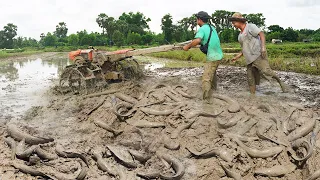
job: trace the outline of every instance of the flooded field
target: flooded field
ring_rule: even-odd
[[[32,56],[22,59],[23,58],[11,59],[6,61],[0,62],[0,113],[0,119],[3,119],[13,117],[18,117],[22,115],[27,110],[34,106],[43,106],[47,104],[47,99],[45,95],[48,90],[52,87],[54,81],[58,80],[58,75],[61,70],[69,63],[64,53],[60,58],[55,52],[54,54],[46,54],[38,56]]]
[[[320,77],[286,72],[276,72],[290,88],[290,93],[281,93],[280,87],[273,81],[263,80],[257,90],[257,94],[254,98],[248,92],[245,69],[238,67],[220,66],[218,72],[218,90],[213,93],[210,103],[204,103],[201,99],[201,87],[202,63],[185,62],[147,57],[136,57],[144,69],[145,78],[137,80],[129,80],[117,83],[109,83],[108,87],[102,90],[103,94],[80,95],[71,93],[62,94],[57,91],[58,77],[62,70],[69,62],[65,53],[46,53],[29,57],[5,59],[0,66],[0,112],[0,180],[23,179],[91,179],[132,180],[153,179],[210,180],[214,179],[279,180],[306,179],[310,177],[314,179],[319,178],[320,155],[319,110]]]

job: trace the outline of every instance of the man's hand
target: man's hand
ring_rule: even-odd
[[[234,62],[238,60],[239,58],[240,57],[236,56],[232,58],[231,61]]]
[[[261,56],[264,60],[267,56],[267,54],[266,47],[264,46],[262,46],[261,51]]]
[[[183,50],[187,51],[191,48],[201,43],[201,39],[199,38],[192,40],[192,42],[188,44],[183,47]]]
[[[234,62],[238,60],[243,54],[242,52],[240,53],[231,59],[232,62]]]
[[[183,50],[186,51],[188,51],[190,48],[189,44],[184,46],[183,45]]]

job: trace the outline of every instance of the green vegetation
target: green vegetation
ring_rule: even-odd
[[[11,57],[22,56],[32,55],[33,54],[39,53],[42,51],[32,50],[27,50],[29,51],[24,50],[20,49],[22,50],[13,50],[7,51],[9,50],[3,51],[5,50],[0,50],[0,59],[5,58]]]
[[[152,20],[140,12],[132,13],[134,12],[124,13],[117,19],[101,12],[96,18],[96,22],[101,29],[101,32],[88,32],[84,29],[72,34],[68,34],[68,28],[66,22],[59,22],[51,32],[41,33],[39,41],[30,37],[17,37],[18,26],[11,23],[9,23],[0,30],[0,58],[15,56],[22,56],[42,52],[67,52],[79,49],[86,49],[90,46],[94,46],[97,49],[111,51],[127,48],[142,48],[186,41],[194,38],[197,28],[196,19],[194,15],[180,19],[176,22],[173,21],[173,17],[169,14],[164,15],[161,21],[161,25],[162,33],[157,33],[151,32],[148,23]],[[315,30],[307,29],[296,30],[290,27],[285,29],[278,25],[272,25],[266,26],[264,17],[262,13],[244,14],[250,23],[254,23],[264,31],[268,42],[274,39],[281,39],[286,43],[280,44],[268,44],[267,46],[271,67],[278,70],[301,72],[311,74],[320,74],[319,69],[320,47],[320,29]],[[219,35],[225,55],[225,59],[222,64],[227,64],[245,66],[244,60],[234,63],[228,61],[234,54],[241,51],[240,45],[237,42],[239,31],[232,27],[228,19],[235,12],[222,10],[218,10],[212,13],[212,23],[216,29]],[[197,67],[205,60],[205,56],[196,48],[188,52],[178,51],[151,54],[155,57],[185,60],[187,65],[196,64]],[[169,66],[177,66],[173,64]]]
[[[268,44],[267,46],[269,57],[269,61],[271,66],[273,70],[289,71],[309,74],[320,75],[320,43],[305,44],[301,43],[286,43],[280,45]],[[183,60],[198,62],[205,62],[205,55],[198,49],[192,49],[189,51],[172,51],[168,52],[156,53],[152,54],[153,57]],[[225,54],[222,64],[227,65],[240,66],[245,67],[246,65],[245,60],[242,58],[238,61],[234,63],[230,61],[236,52],[237,54],[241,50],[237,44],[231,43],[233,44],[222,44],[223,50]]]
[[[320,75],[320,43],[284,43],[282,44],[267,44],[269,60],[271,67],[276,70],[297,72],[302,73]],[[202,65],[205,60],[205,55],[199,50],[196,48],[189,51],[173,51],[158,53],[154,53],[149,56],[160,58],[183,60],[180,62],[174,61],[166,63],[166,67],[176,68],[177,67],[197,67]],[[78,49],[78,47],[70,46],[58,46],[60,47],[25,48],[21,49],[0,51],[0,59],[15,56],[22,56],[44,52],[67,52]],[[234,63],[229,61],[235,54],[240,52],[241,50],[239,43],[222,43],[222,46],[224,54],[224,59],[222,64],[226,65],[241,66],[246,66],[245,62],[243,58]],[[94,47],[100,50],[113,51],[120,49],[133,48],[137,49],[151,47],[149,46],[136,45],[134,46],[124,46],[120,47],[114,46],[110,47],[106,46],[100,46]],[[86,49],[87,45],[79,48]]]
[[[173,18],[170,14],[164,15],[161,21],[161,25],[162,33],[157,33],[151,32],[148,23],[152,20],[140,12],[132,13],[134,12],[124,13],[117,19],[101,12],[96,18],[96,22],[102,30],[101,32],[88,32],[84,29],[72,34],[68,34],[68,28],[66,22],[59,22],[51,32],[41,33],[39,41],[30,37],[17,37],[18,26],[11,23],[9,23],[0,30],[0,49],[7,48],[7,49],[32,47],[34,48],[53,47],[63,50],[72,47],[79,48],[85,46],[126,46],[135,44],[145,46],[166,44],[185,41],[193,39],[197,29],[196,18],[192,13],[189,17],[185,17],[174,23]],[[311,41],[315,42],[320,41],[320,29],[317,30],[305,29],[296,30],[290,27],[285,29],[278,25],[274,25],[266,26],[264,17],[262,13],[244,14],[250,23],[254,23],[263,30],[266,34],[267,41],[269,42],[273,39],[281,39],[285,42],[296,42]],[[228,19],[235,12],[222,10],[218,10],[212,13],[212,22],[218,33],[222,43],[230,43],[237,42],[239,31],[232,26]],[[305,54],[304,50],[296,53],[299,54]]]

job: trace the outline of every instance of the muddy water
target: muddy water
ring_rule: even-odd
[[[255,175],[254,171],[259,168],[272,167],[279,164],[283,165],[292,164],[293,160],[286,151],[267,159],[250,157],[244,148],[239,147],[232,136],[228,137],[227,134],[240,134],[246,137],[255,137],[260,125],[271,124],[271,129],[264,131],[266,136],[282,140],[282,138],[287,139],[287,135],[275,135],[282,130],[278,126],[289,116],[291,109],[287,103],[292,102],[287,98],[303,97],[304,90],[298,91],[300,85],[297,80],[304,82],[302,89],[311,88],[309,95],[314,95],[316,91],[317,79],[308,76],[277,72],[280,76],[295,91],[291,93],[280,93],[280,89],[276,84],[265,81],[259,87],[259,101],[252,100],[248,96],[245,69],[236,67],[220,67],[218,71],[219,81],[219,93],[228,95],[240,103],[241,107],[239,114],[229,113],[229,104],[215,99],[212,104],[204,104],[201,98],[201,80],[202,68],[150,68],[150,65],[146,66],[146,78],[142,78],[138,85],[133,86],[133,82],[129,81],[109,84],[108,90],[118,90],[124,87],[134,87],[120,91],[129,97],[137,99],[143,95],[151,93],[153,98],[143,98],[136,104],[146,104],[153,103],[151,109],[172,109],[177,102],[187,104],[168,116],[147,115],[140,108],[124,121],[118,119],[113,106],[113,97],[104,96],[89,98],[79,95],[75,96],[71,94],[60,95],[51,90],[46,95],[42,93],[50,86],[50,82],[57,77],[60,67],[64,67],[65,59],[50,58],[41,56],[41,63],[45,67],[56,67],[57,69],[48,75],[48,69],[44,75],[37,73],[32,76],[45,76],[49,80],[41,80],[44,87],[37,89],[40,103],[47,102],[44,97],[51,98],[50,105],[39,107],[38,111],[26,121],[24,119],[10,123],[15,124],[22,130],[36,136],[53,138],[55,142],[43,146],[47,152],[55,153],[56,143],[70,152],[79,152],[89,159],[89,169],[80,172],[87,172],[87,179],[114,179],[98,169],[95,160],[91,158],[92,152],[104,152],[106,145],[114,146],[119,149],[109,157],[103,159],[107,166],[116,168],[123,179],[141,179],[135,176],[137,172],[162,172],[168,174],[175,171],[170,168],[170,161],[163,164],[159,157],[164,154],[171,155],[183,170],[185,172],[181,180],[197,179],[201,180],[210,179],[229,179],[220,165],[223,159],[215,157],[207,158],[197,158],[189,157],[190,152],[186,149],[190,147],[202,153],[208,149],[221,149],[232,156],[232,162],[224,162],[229,169],[239,174],[245,179],[256,179],[261,180],[270,178]],[[49,162],[42,161],[36,165],[29,166],[49,175],[63,174],[76,176],[80,169],[79,159],[60,157]],[[2,140],[5,135],[0,138],[0,179],[39,179],[21,172],[12,167],[10,159],[12,151]],[[302,179],[311,175],[319,166],[319,150],[317,147],[305,167],[298,166],[296,171],[287,173],[284,177],[272,179]],[[224,110],[220,116],[214,118],[204,117],[196,117],[195,122],[181,133],[177,139],[171,137],[177,129],[184,128],[187,122],[186,116],[199,111],[196,110],[203,110],[208,112]],[[300,127],[314,116],[319,117],[319,113],[306,108],[306,110],[292,115],[293,128]],[[127,153],[129,149],[149,153],[153,156],[145,164],[137,162]],[[186,85],[188,94],[195,95],[194,99],[185,98],[176,93],[172,93],[171,97],[177,95],[178,98],[166,98],[176,85]],[[228,129],[220,128],[218,122],[227,122],[234,116],[243,116],[245,113],[254,117],[247,120],[241,120]],[[259,139],[259,141],[246,142],[246,146],[257,149],[271,148],[279,146],[271,142]],[[137,128],[130,124],[140,120],[156,123],[165,123],[165,128]],[[109,128],[124,131],[116,136],[95,124],[97,121],[105,123]],[[119,162],[127,159],[134,162],[139,168],[128,169]],[[166,146],[167,142],[177,145],[179,150],[169,150]],[[151,91],[153,84],[165,84],[169,87],[155,88]],[[26,64],[34,62],[39,58],[31,58]],[[5,131],[5,127],[0,125],[0,133]],[[13,162],[27,163],[23,160],[17,159]],[[33,82],[26,77],[20,81]],[[271,117],[281,119],[275,123]],[[116,98],[116,102],[122,103],[121,98]],[[17,82],[19,76],[14,79],[9,82]],[[163,99],[164,104],[154,102]],[[311,140],[311,134],[304,137]],[[18,68],[13,60],[13,67]],[[296,88],[293,84],[299,84]],[[39,70],[34,68],[33,72]],[[272,113],[274,109],[276,116]],[[13,105],[12,109],[17,110]],[[283,102],[281,98],[286,98]],[[319,134],[316,139],[320,139]],[[12,100],[8,98],[4,100]]]
[[[282,81],[289,87],[290,91],[289,93],[282,93],[279,84],[274,80],[261,79],[261,84],[257,88],[257,92],[256,96],[266,97],[270,96],[282,99],[288,99],[301,102],[303,104],[310,107],[320,107],[320,76],[309,75],[298,73],[277,71],[279,72],[276,72]],[[145,66],[146,74],[151,76],[166,77],[172,77],[181,76],[182,79],[186,79],[190,77],[196,77],[193,79],[187,79],[191,81],[200,81],[202,76],[203,68],[197,66],[201,66],[201,63],[197,62],[196,63],[185,61],[163,59],[148,57],[138,57],[137,59],[148,64]],[[218,71],[218,90],[223,91],[240,94],[248,94],[248,87],[246,77],[246,68],[239,67],[225,66],[220,65]],[[175,67],[171,67],[173,63]],[[194,68],[188,68],[188,66],[192,67]]]
[[[51,86],[53,81],[57,79],[60,71],[69,63],[65,54],[53,54],[47,53],[47,54],[31,56],[24,59],[14,59],[0,62],[0,120],[12,117],[18,117],[24,114],[24,112],[34,106],[42,106],[47,103],[45,93]],[[291,93],[281,93],[280,89],[275,81],[269,82],[264,80],[257,89],[257,96],[276,96],[280,98],[287,98],[300,101],[307,106],[320,107],[320,76],[314,76],[288,72],[277,72],[280,77],[291,89]],[[187,79],[192,82],[200,81],[203,70],[200,63],[194,62],[144,57],[141,56],[136,58],[144,64],[147,76],[170,77],[174,77],[179,76],[183,79]],[[218,71],[219,85],[219,90],[244,94],[248,93],[245,68],[220,66]]]
[[[34,106],[41,106],[46,105],[47,101],[44,95],[47,90],[49,89],[52,84],[52,81],[58,79],[58,74],[62,69],[68,62],[65,58],[55,57],[55,58],[43,56],[35,56],[27,59],[21,60],[13,60],[1,62],[0,67],[0,120],[14,117],[18,117],[22,115],[27,110]]]

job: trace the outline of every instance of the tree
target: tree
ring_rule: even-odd
[[[100,34],[96,32],[97,33],[94,33],[96,37],[94,42],[93,45],[96,46],[104,46],[108,44],[108,39],[105,35],[101,34]]]
[[[228,29],[224,29],[220,34],[220,38],[221,42],[228,43],[233,41],[233,32],[234,30],[230,28]]]
[[[86,30],[85,29],[81,31],[76,32],[78,33],[77,34],[79,38],[79,42],[81,42],[81,40],[82,40],[84,36],[88,34]]]
[[[265,26],[265,19],[262,13],[259,13],[255,14],[251,14],[245,15],[245,16],[249,23],[252,23],[256,25],[261,28],[264,28]]]
[[[174,29],[172,20],[172,16],[169,14],[167,14],[162,18],[161,23],[162,21],[161,28],[163,32],[165,41],[166,41],[170,43],[172,42],[173,38],[173,33]]]
[[[49,32],[48,32],[46,36],[45,36],[43,40],[44,44],[44,46],[53,46],[57,45],[58,40],[57,37]]]
[[[72,46],[78,46],[79,44],[79,36],[76,34],[71,34],[70,36],[69,34],[68,40],[68,44]]]
[[[271,42],[273,38],[274,39],[281,39],[282,35],[282,33],[278,31],[273,32],[269,33],[268,33],[266,37],[266,41],[267,41]]]
[[[234,12],[231,12],[223,10],[216,10],[212,15],[212,20],[215,27],[218,33],[219,33],[226,29],[232,28],[232,26],[228,19]]]
[[[141,36],[142,44],[147,45],[151,44],[153,40],[155,35],[151,32],[147,32],[145,35]]]
[[[315,31],[310,29],[300,29],[299,32],[299,34],[303,34],[307,36],[308,37],[313,35]]]
[[[131,33],[128,33],[127,39],[127,43],[131,45],[132,44],[141,44],[141,38],[140,34],[133,32],[129,32]]]
[[[66,23],[64,22],[59,22],[58,26],[57,24],[56,27],[56,31],[54,33],[59,39],[62,38],[66,38],[67,36],[68,29]]]
[[[234,30],[233,33],[233,42],[237,42],[238,41],[238,37],[240,33],[240,31],[236,30]]]
[[[91,34],[85,34],[82,38],[81,40],[80,38],[80,45],[89,45],[87,46],[92,45],[90,46],[94,45],[94,43],[96,39],[96,37],[94,33],[89,33]]]
[[[4,27],[2,31],[0,31],[0,44],[1,48],[13,48],[14,44],[14,40],[13,39],[17,34],[17,26],[11,23],[9,23],[5,26]]]
[[[137,12],[138,13],[129,12],[128,14],[124,13],[119,17],[119,20],[123,20],[124,21],[128,24],[129,30],[130,32],[134,32],[139,34],[142,35],[146,33],[146,30],[150,30],[149,29],[148,21],[149,23],[151,20],[152,19],[145,17],[143,13]]]
[[[120,32],[126,36],[128,35],[129,31],[129,25],[126,21],[122,20],[116,20],[115,23],[115,28],[113,29],[116,29],[120,31]]]
[[[267,28],[269,33],[278,32],[282,33],[284,30],[283,28],[278,25],[272,25],[268,27]]]
[[[14,40],[14,48],[22,48],[23,47],[22,43],[23,45],[24,38],[20,36],[15,39]]]
[[[116,30],[113,34],[112,39],[113,37],[113,41],[117,46],[121,46],[124,45],[125,36],[118,30]]]
[[[161,45],[166,43],[168,43],[164,41],[165,38],[163,33],[158,33],[160,34],[155,35],[154,40],[153,40],[155,44],[157,44]]]
[[[320,41],[320,33],[315,33],[312,37],[313,41]]]
[[[312,37],[315,32],[314,30],[308,29],[300,29],[298,33],[299,33],[299,36],[298,41],[303,41],[305,39],[312,39]]]
[[[25,36],[23,43],[22,44],[23,47],[38,47],[38,41],[36,39],[29,37],[28,40]]]
[[[180,28],[184,31],[185,39],[188,40],[193,39],[193,38],[195,34],[195,28],[197,25],[196,19],[195,15],[190,16],[192,17],[186,17],[179,21],[178,20],[178,24],[179,28]]]
[[[173,40],[176,42],[182,42],[186,40],[187,32],[188,31],[184,31],[184,30],[181,26],[175,25],[173,25]]]
[[[284,41],[288,41],[295,42],[298,40],[298,32],[295,31],[295,29],[294,31],[292,27],[288,27],[290,28],[285,29],[282,34],[282,38]]]
[[[102,14],[99,14],[97,19],[96,20],[97,24],[98,22],[99,28],[100,26],[103,30],[102,34],[104,35],[106,31],[108,37],[111,39],[112,39],[112,36],[115,30],[115,19],[112,17],[107,16],[105,13],[100,13]]]
[[[102,27],[102,34],[105,34],[105,21],[107,20],[108,16],[104,13],[100,13],[96,19],[96,21],[98,24],[101,29]]]

